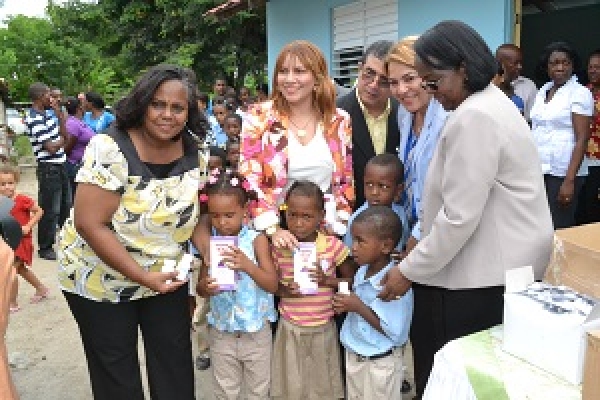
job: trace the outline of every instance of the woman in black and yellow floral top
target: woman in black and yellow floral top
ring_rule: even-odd
[[[160,65],[149,70],[138,82],[129,94],[116,105],[116,123],[104,134],[93,137],[85,152],[82,167],[77,176],[78,188],[73,210],[61,232],[59,262],[59,282],[71,310],[78,324],[86,356],[95,399],[144,399],[137,349],[139,327],[143,335],[150,390],[153,399],[194,399],[194,389],[187,282],[176,280],[176,273],[161,272],[166,260],[179,261],[183,254],[182,245],[190,238],[195,242],[195,230],[199,215],[198,188],[202,176],[197,145],[190,131],[200,138],[204,137],[203,118],[197,107],[193,88],[185,70],[174,66]]]

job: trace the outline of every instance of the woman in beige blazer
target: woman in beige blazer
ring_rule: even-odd
[[[502,323],[504,279],[506,269],[528,265],[533,265],[536,278],[541,278],[550,256],[553,230],[537,151],[527,124],[509,98],[490,82],[495,75],[496,65],[493,55],[479,34],[461,21],[443,21],[421,36],[414,45],[417,56],[416,68],[423,81],[423,85],[451,113],[442,131],[426,176],[422,197],[421,240],[399,265],[389,273],[380,298],[389,299],[402,294],[412,284],[415,302],[411,338],[420,337],[413,345],[418,396],[422,394],[432,365],[434,353],[450,340]]]

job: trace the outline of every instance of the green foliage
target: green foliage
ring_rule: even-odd
[[[230,84],[236,87],[252,82],[264,81],[264,67],[266,60],[265,9],[254,12],[243,12],[225,21],[203,17],[204,12],[224,2],[217,0],[100,0],[96,2],[70,0],[65,2],[50,1],[47,9],[48,19],[19,16],[11,18],[5,28],[0,28],[0,77],[4,77],[9,85],[12,97],[16,101],[27,101],[27,89],[32,82],[38,81],[61,88],[65,94],[73,95],[82,91],[93,90],[102,94],[108,104],[112,104],[129,89],[141,72],[153,65],[166,62],[191,68],[196,72],[201,89],[210,90],[215,76],[225,74]]]
[[[29,156],[33,155],[33,151],[28,137],[25,135],[19,135],[14,138],[13,146],[16,152],[16,156],[19,158],[25,156]]]

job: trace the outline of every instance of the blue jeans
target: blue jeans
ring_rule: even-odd
[[[39,251],[51,250],[54,244],[57,228],[62,226],[64,222],[67,218],[71,207],[71,193],[66,169],[64,163],[60,164],[44,162],[38,162],[36,173],[38,184],[38,202],[44,213],[40,221],[38,229],[38,241]]]
[[[65,164],[66,169],[70,187],[72,201],[74,201],[74,198],[77,184],[76,184],[75,180],[77,173],[81,166],[81,163],[74,164],[69,161],[68,160]]]

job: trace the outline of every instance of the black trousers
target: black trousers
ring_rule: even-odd
[[[38,162],[36,173],[38,184],[38,202],[43,211],[42,217],[39,223],[38,232],[38,243],[40,251],[51,249],[54,245],[57,228],[61,227],[67,218],[72,204],[70,186],[65,163],[60,163]]]
[[[476,289],[454,290],[422,285],[413,283],[414,299],[414,310],[410,333],[410,337],[413,353],[413,358],[416,392],[419,397],[423,395],[433,364],[435,353],[451,340],[501,324],[503,313],[503,286]]]
[[[575,182],[575,189],[573,198],[571,202],[567,207],[560,204],[557,199],[560,188],[565,178],[546,174],[544,178],[545,185],[548,202],[552,218],[554,229],[568,228],[575,225],[575,215],[579,196],[586,177],[576,177]]]
[[[190,331],[190,320],[187,285],[171,293],[119,304],[93,301],[71,293],[63,292],[72,313],[79,327],[88,366],[94,400],[144,400],[137,347],[138,343],[138,326],[141,330],[145,351],[148,380],[151,398],[155,400],[191,400],[195,398],[194,377]]]

